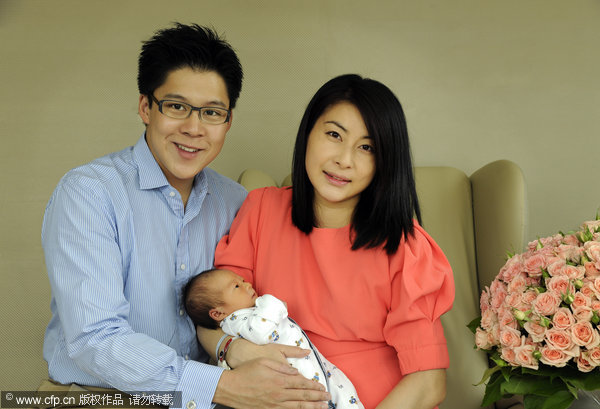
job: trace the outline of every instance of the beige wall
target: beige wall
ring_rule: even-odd
[[[43,208],[59,178],[71,167],[134,143],[143,130],[137,114],[136,61],[141,42],[156,29],[175,21],[213,24],[238,50],[247,76],[225,149],[213,167],[233,179],[246,167],[262,168],[280,180],[288,171],[296,128],[307,100],[324,81],[337,74],[355,72],[376,78],[391,87],[405,105],[416,165],[450,165],[471,173],[487,162],[502,158],[513,160],[523,168],[529,189],[529,238],[575,228],[581,221],[593,217],[600,203],[600,2],[596,0],[471,0],[435,1],[389,0],[383,1],[325,0],[281,1],[223,0],[217,1],[83,0],[0,0],[0,187],[0,297],[18,289],[33,289],[28,296],[46,299],[49,293],[29,284],[46,278],[39,238]],[[31,317],[28,298],[5,307],[17,314],[46,323],[49,314]],[[5,340],[17,344],[37,353],[41,340]]]

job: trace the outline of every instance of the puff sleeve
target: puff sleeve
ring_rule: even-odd
[[[451,308],[454,298],[454,281],[450,265],[442,251],[430,236],[419,226],[415,223],[414,235],[402,242],[397,252],[390,260],[391,287],[392,287],[389,312],[383,329],[386,342],[396,348],[401,371],[404,375],[418,371],[449,367],[449,358],[440,317]]]
[[[215,253],[215,267],[223,269],[228,269],[243,277],[248,282],[254,285],[255,255],[259,237],[259,233],[258,228],[261,215],[261,209],[262,201],[265,189],[255,189],[249,193],[246,199],[242,205],[231,226],[229,234],[225,235],[218,244]]]

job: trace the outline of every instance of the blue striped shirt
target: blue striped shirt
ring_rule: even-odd
[[[247,192],[241,186],[209,169],[205,169],[197,175],[185,210],[179,192],[170,186],[142,136],[134,146],[98,159],[68,172],[60,181],[47,206],[42,229],[42,241],[52,292],[51,307],[52,317],[45,333],[44,357],[48,364],[50,377],[59,382],[114,388],[124,391],[182,391],[183,404],[194,401],[198,408],[209,408],[223,369],[205,363],[209,357],[198,345],[194,326],[185,311],[182,301],[182,288],[190,277],[212,266],[216,243],[226,233]]]

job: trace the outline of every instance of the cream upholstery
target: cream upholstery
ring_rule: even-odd
[[[444,251],[453,268],[456,287],[456,297],[453,309],[442,318],[448,343],[451,363],[448,371],[447,397],[440,409],[464,409],[479,408],[484,390],[483,386],[475,387],[487,366],[486,354],[474,350],[474,339],[466,324],[479,314],[479,295],[481,287],[489,284],[504,262],[504,255],[506,250],[523,248],[526,216],[525,205],[525,185],[521,170],[513,162],[502,160],[484,166],[469,177],[458,169],[447,167],[417,167],[415,171],[417,188],[421,206],[424,226]],[[259,187],[279,185],[274,179],[260,170],[250,169],[242,173],[238,181],[249,190]],[[289,175],[283,180],[282,185],[290,185]],[[513,402],[506,402],[503,406],[509,406]]]
[[[525,214],[525,189],[522,173],[514,163],[502,160],[488,164],[469,177],[459,170],[447,167],[416,167],[417,188],[421,203],[424,226],[444,250],[454,270],[456,286],[456,299],[454,307],[443,319],[450,352],[451,366],[448,372],[448,395],[441,409],[462,409],[479,408],[484,387],[474,387],[486,366],[486,357],[473,349],[474,340],[466,324],[478,314],[478,300],[479,288],[489,284],[503,263],[505,250],[523,249]],[[38,276],[19,280],[2,304],[8,307],[0,309],[3,339],[2,366],[5,370],[0,372],[0,384],[3,390],[31,390],[36,388],[42,378],[47,377],[47,369],[42,357],[43,334],[49,318],[49,285],[45,273],[41,270]],[[278,184],[272,177],[259,170],[246,170],[238,181],[248,189]],[[289,186],[291,180],[287,176],[282,183]]]

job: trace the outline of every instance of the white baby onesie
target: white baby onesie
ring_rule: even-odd
[[[224,332],[230,335],[241,337],[259,345],[274,343],[310,348],[312,352],[305,358],[287,358],[291,365],[307,378],[317,381],[324,385],[333,398],[330,407],[339,409],[350,408],[364,408],[357,395],[355,388],[345,374],[326,359],[309,340],[301,328],[288,317],[287,307],[282,301],[271,295],[266,294],[256,299],[255,307],[238,310],[227,317],[220,323]]]

